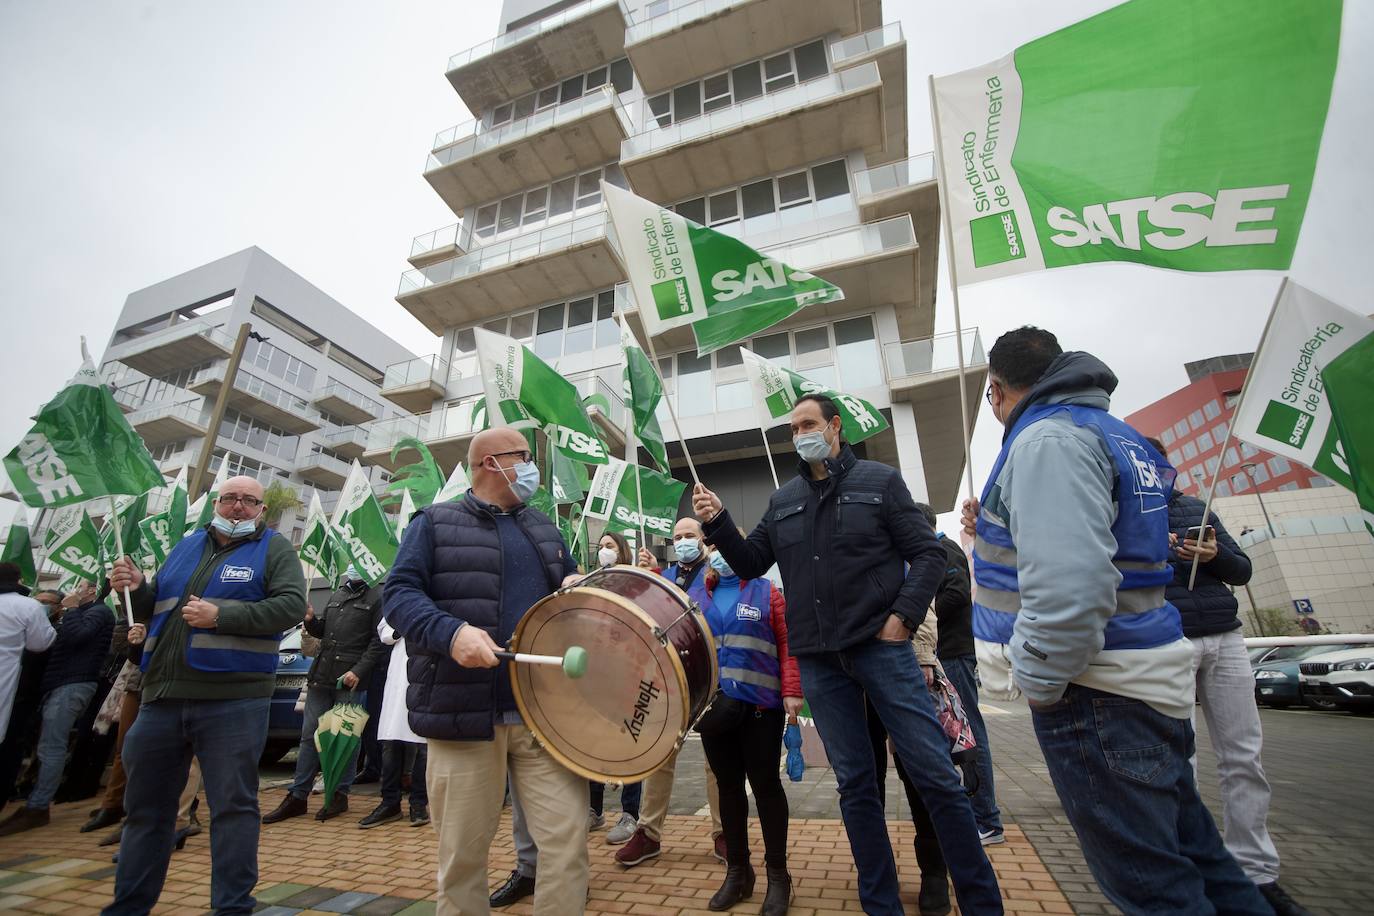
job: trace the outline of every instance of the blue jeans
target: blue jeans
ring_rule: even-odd
[[[122,753],[128,777],[124,803],[129,813],[124,823],[113,902],[103,910],[104,916],[146,915],[155,905],[163,887],[173,847],[179,797],[187,780],[192,755],[199,760],[210,816],[209,828],[212,864],[211,905],[216,914],[251,914],[256,902],[252,894],[258,878],[258,846],[260,823],[258,800],[258,762],[267,739],[270,697],[228,700],[160,700],[144,704],[127,733]]]
[[[42,703],[41,726],[36,752],[40,767],[36,782],[26,801],[26,806],[33,809],[48,809],[61,783],[65,769],[71,729],[96,693],[97,683],[92,681],[67,684],[54,688],[45,695]]]
[[[1194,735],[1189,721],[1165,716],[1139,700],[1071,684],[1058,702],[1032,710],[1033,724],[1056,790],[1081,845],[1086,862],[1104,893],[1127,915],[1150,913],[1195,914],[1269,914],[1273,911],[1224,846],[1213,819],[1198,795],[1189,759],[1194,751]]]
[[[402,782],[408,756],[413,754],[413,763],[410,768],[411,783],[409,801],[411,813],[428,805],[426,783],[427,745],[411,743],[399,740],[381,741],[383,762],[380,780],[380,796],[383,803],[399,807],[402,795]]]
[[[950,758],[948,740],[941,728],[910,642],[883,642],[876,639],[842,651],[798,657],[804,693],[837,780],[842,816],[858,873],[859,895],[866,914],[902,914],[896,867],[875,774],[875,760],[865,714],[866,693],[891,738],[898,755],[928,809],[951,875],[962,914],[1001,914],[1003,909],[998,883],[979,838],[972,810]]]
[[[976,768],[979,780],[979,789],[971,798],[975,819],[981,831],[1002,830],[1002,824],[999,810],[996,804],[991,752],[984,721],[978,706],[978,685],[976,656],[970,655],[940,661],[949,681],[955,689],[962,703],[978,747]]]
[[[300,800],[308,800],[316,776],[320,771],[319,757],[314,742],[314,737],[320,717],[339,702],[354,702],[364,706],[366,699],[366,693],[328,687],[309,686],[307,692],[304,709],[301,739],[293,782],[289,789],[289,794]],[[339,794],[347,795],[356,776],[357,747],[346,763],[336,791]]]

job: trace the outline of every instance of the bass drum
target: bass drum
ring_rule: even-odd
[[[710,702],[719,678],[713,637],[701,611],[677,587],[656,573],[626,565],[595,570],[573,587],[553,593],[532,606],[514,630],[509,649],[525,653],[562,656],[571,646],[581,646],[589,653],[585,676],[571,680],[558,666],[512,663],[510,669],[516,703],[528,728],[562,765],[592,781],[626,783],[642,780],[668,761]]]

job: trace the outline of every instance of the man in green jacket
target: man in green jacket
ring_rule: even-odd
[[[113,901],[104,914],[147,914],[160,897],[172,850],[178,799],[187,778],[192,755],[199,760],[211,815],[212,907],[217,914],[253,912],[259,830],[258,761],[265,743],[281,633],[305,617],[306,587],[296,552],[289,541],[264,525],[262,486],[252,477],[233,477],[221,486],[212,521],[178,543],[150,584],[127,556],[115,562],[110,581],[116,593],[131,587],[134,617],[148,626],[142,666],[145,671],[140,715],[126,735],[123,756],[128,778],[125,804],[127,811]]]

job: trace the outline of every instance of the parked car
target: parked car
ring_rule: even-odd
[[[288,751],[299,746],[303,717],[296,709],[297,700],[306,683],[311,659],[301,654],[301,639],[302,629],[299,625],[286,633],[280,644],[275,689],[271,701],[268,737],[261,760],[264,765],[275,763]]]
[[[1256,703],[1281,710],[1298,702],[1319,710],[1335,709],[1335,705],[1330,699],[1304,694],[1300,681],[1300,660],[1351,647],[1343,645],[1298,645],[1252,649],[1250,652],[1255,682]]]
[[[1359,714],[1374,714],[1374,645],[1365,645],[1312,656],[1300,662],[1300,678],[1303,691],[1308,695],[1330,700],[1338,707]]]

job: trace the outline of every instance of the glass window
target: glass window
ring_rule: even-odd
[[[279,378],[284,377],[288,362],[288,355],[282,351],[274,349],[272,353],[270,363],[267,368],[269,373]]]
[[[586,89],[589,92],[606,84],[608,76],[608,68],[602,67],[592,71],[586,75]]]
[[[1275,476],[1280,476],[1287,473],[1291,470],[1291,466],[1288,460],[1281,456],[1275,456],[1270,458],[1267,462],[1271,472]]]
[[[732,345],[716,351],[716,369],[721,369],[734,367],[742,365],[743,361],[742,355],[738,346]]]
[[[781,209],[785,209],[809,202],[811,197],[807,172],[804,171],[783,176],[778,179],[778,192]]]
[[[472,328],[467,328],[457,331],[454,338],[454,347],[455,355],[469,355],[475,353],[476,349],[475,342],[475,335]]]
[[[504,317],[502,318],[493,319],[483,323],[482,327],[494,333],[505,335],[507,332],[507,321]]]
[[[478,237],[485,238],[494,234],[496,230],[497,210],[497,204],[489,204],[478,209],[474,224],[474,232]]]
[[[789,336],[786,332],[753,338],[751,349],[761,357],[774,361],[783,366],[790,369],[792,366],[791,349]]]
[[[513,116],[512,120],[518,121],[527,118],[533,113],[535,106],[535,94],[530,94],[517,99],[513,104]]]
[[[547,207],[549,188],[547,186],[530,190],[525,197],[523,223],[527,225],[545,220],[547,216]]]
[[[568,319],[567,330],[564,340],[564,353],[569,354],[587,351],[593,348],[594,328],[594,298],[585,298],[572,301],[568,307]]]
[[[1204,424],[1204,418],[1201,410],[1195,410],[1189,415],[1188,420],[1190,426],[1192,430],[1197,430]]]
[[[704,197],[700,197],[680,203],[673,208],[678,214],[700,225],[706,225],[706,201]]]
[[[1213,448],[1214,444],[1210,432],[1204,431],[1197,436],[1196,442],[1199,452],[1205,452]]]
[[[628,190],[628,184],[624,177],[622,170],[617,163],[610,163],[602,168],[603,179],[608,183],[624,189]]]
[[[1208,475],[1212,475],[1216,471],[1218,463],[1218,458],[1214,456],[1205,460],[1205,465]]]
[[[492,114],[492,126],[498,126],[512,120],[512,116],[513,108],[512,104],[505,104],[495,109]]]
[[[648,99],[649,110],[659,127],[667,127],[672,123],[671,104],[671,97],[669,93],[664,93]]]
[[[599,293],[597,297],[597,310],[595,340],[595,344],[597,348],[615,345],[619,339],[619,330],[614,317],[614,290],[606,290]]]
[[[738,201],[735,190],[720,193],[709,197],[709,225],[714,226],[737,220],[739,216]]]
[[[560,103],[565,103],[581,97],[583,93],[584,79],[580,74],[566,80],[561,84],[560,95]]]
[[[1232,447],[1227,449],[1224,460],[1224,466],[1229,467],[1236,465],[1239,461],[1239,457],[1236,448]]]
[[[529,312],[511,317],[510,332],[510,336],[518,340],[526,340],[532,335],[534,323],[534,312]]]
[[[538,314],[534,352],[542,358],[549,358],[561,355],[561,346],[564,321],[564,305],[560,303],[539,309]]]
[[[804,82],[825,75],[828,71],[827,59],[825,47],[823,40],[818,40],[796,48],[794,52],[798,80]]]
[[[730,89],[730,74],[726,72],[708,77],[703,81],[703,110],[707,112],[730,106],[732,103]]]
[[[576,178],[567,178],[556,182],[551,187],[551,198],[548,212],[551,217],[571,212],[573,208],[575,184]]]
[[[741,190],[741,195],[743,202],[743,212],[746,219],[762,215],[773,213],[775,209],[774,192],[772,179],[766,179],[743,186]]]
[[[718,384],[715,389],[716,403],[716,410],[721,411],[747,408],[752,405],[751,383],[746,380]]]
[[[699,357],[691,351],[677,354],[678,368],[678,376],[676,388],[678,412],[684,416],[698,416],[714,412],[711,372],[711,360],[710,355]]]
[[[842,389],[849,390],[883,385],[882,369],[871,319],[867,315],[836,322],[833,326],[836,350],[836,360],[840,373]]]
[[[1250,486],[1248,476],[1244,473],[1232,475],[1230,479],[1236,493],[1242,492]]]
[[[674,122],[677,123],[698,116],[701,112],[701,85],[698,81],[673,89],[673,102]]]
[[[1161,442],[1166,446],[1172,445],[1176,438],[1171,427],[1164,430],[1160,436]]]
[[[828,388],[833,388],[837,387],[836,371],[833,365],[826,365],[800,370],[800,374],[811,381]]]
[[[1196,457],[1198,453],[1196,445],[1191,441],[1190,441],[1183,444],[1183,454],[1186,459],[1190,460]]]
[[[817,201],[848,194],[849,190],[845,160],[837,160],[813,167],[811,171],[815,195]]]
[[[1219,481],[1217,484],[1217,495],[1224,497],[1232,495],[1231,488],[1227,481]]]
[[[541,110],[558,104],[559,86],[554,86],[543,89],[537,94],[536,103],[536,109]]]
[[[633,87],[634,83],[633,70],[627,58],[622,58],[610,63],[610,79],[617,93],[629,92]]]
[[[1181,437],[1187,435],[1189,431],[1189,428],[1186,419],[1184,419],[1177,422],[1174,427],[1174,430],[1177,436]]]
[[[734,102],[738,103],[763,94],[762,78],[759,63],[755,61],[734,68],[731,75],[732,79]]]
[[[791,52],[784,52],[764,60],[765,90],[771,93],[795,84],[796,80]]]
[[[1168,459],[1170,464],[1176,467],[1178,466],[1182,459],[1182,453],[1178,450],[1172,450],[1168,452]]]
[[[517,194],[500,201],[497,233],[510,231],[518,227],[520,222],[523,195]]]
[[[1254,466],[1250,471],[1256,485],[1262,484],[1266,482],[1270,479],[1270,475],[1265,464],[1259,463]]]
[[[1256,447],[1247,442],[1242,442],[1240,450],[1242,458],[1248,459],[1257,455],[1259,451]]]
[[[818,327],[795,332],[795,347],[797,355],[822,351],[829,348],[829,327]]]
[[[1204,416],[1209,420],[1217,418],[1220,414],[1221,410],[1217,401],[1214,399],[1206,403],[1203,408]]]
[[[578,209],[600,202],[600,191],[599,186],[600,174],[598,170],[582,174],[578,178],[578,185],[576,205]]]
[[[1223,421],[1215,426],[1211,431],[1212,436],[1215,442],[1220,443],[1225,441],[1229,428],[1228,422]]]

